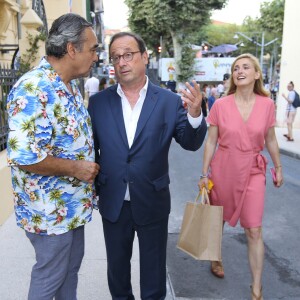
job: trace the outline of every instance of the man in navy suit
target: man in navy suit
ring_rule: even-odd
[[[135,232],[139,238],[141,299],[146,300],[154,300],[165,299],[166,293],[166,251],[170,205],[168,154],[171,142],[173,137],[184,149],[195,151],[200,148],[206,135],[207,127],[201,112],[201,106],[202,98],[199,86],[194,81],[192,86],[186,82],[187,90],[182,90],[182,97],[152,84],[145,74],[148,61],[148,57],[144,41],[138,35],[126,32],[121,32],[112,37],[109,47],[110,59],[115,69],[115,75],[118,83],[95,95],[90,98],[89,111],[91,116],[95,142],[96,160],[100,165],[100,172],[96,180],[97,192],[99,196],[99,207],[102,218],[106,247],[108,267],[108,281],[112,299],[117,300],[134,299],[131,284],[131,267],[130,263]],[[183,107],[182,100],[186,103],[188,112]]]

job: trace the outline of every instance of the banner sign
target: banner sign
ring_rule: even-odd
[[[195,74],[193,79],[200,82],[215,81],[223,81],[223,74],[227,73],[231,74],[230,69],[235,57],[209,57],[207,58],[196,58],[194,66]],[[174,58],[162,58],[160,66],[161,66],[161,81],[176,81],[176,69],[177,69]]]
[[[175,60],[174,58],[163,58],[161,59],[160,60],[161,76],[161,80],[164,81],[176,81],[176,69],[178,69],[176,65]]]

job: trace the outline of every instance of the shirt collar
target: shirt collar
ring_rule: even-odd
[[[39,67],[46,69],[52,69],[52,71],[54,70],[50,63],[47,61],[47,57],[45,55],[41,60],[39,64]]]
[[[145,75],[146,78],[146,82],[142,89],[141,89],[139,93],[140,97],[143,96],[145,96],[148,88],[149,83],[149,79],[147,75]],[[122,89],[120,84],[118,82],[117,92],[121,98],[125,96],[125,95]]]

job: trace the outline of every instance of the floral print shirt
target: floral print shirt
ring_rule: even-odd
[[[9,133],[7,146],[8,164],[11,168],[15,211],[18,226],[30,232],[45,235],[53,235],[62,234],[85,224],[91,220],[93,204],[95,193],[93,185],[68,176],[43,176],[20,169],[16,165],[29,165],[39,163],[49,155],[60,158],[75,160],[83,160],[94,161],[94,149],[90,117],[83,103],[83,99],[75,81],[71,81],[72,95],[67,89],[62,80],[44,57],[38,66],[21,77],[15,85],[8,96],[7,108],[9,120]]]

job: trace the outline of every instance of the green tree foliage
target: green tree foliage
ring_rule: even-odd
[[[259,22],[259,19],[254,19],[250,17],[246,17],[239,31],[244,33],[253,40],[251,41],[247,40],[240,36],[239,37],[239,41],[243,41],[244,46],[243,47],[243,52],[246,53],[250,53],[256,56],[257,57],[259,57],[260,53],[260,45],[259,47],[256,43],[262,44],[261,43],[262,34],[263,30]],[[270,41],[272,38],[265,36],[265,41]]]
[[[284,11],[285,1],[283,0],[274,0],[271,2],[266,2],[262,3],[260,10],[261,13],[261,17],[258,21],[262,29],[273,34],[277,37],[281,37],[283,33]]]
[[[261,18],[256,18],[246,17],[241,25],[230,24],[226,25],[212,24],[208,25],[205,30],[206,35],[205,39],[214,45],[219,45],[224,43],[235,44],[243,42],[243,47],[239,45],[239,49],[232,54],[235,56],[248,52],[258,57],[260,56],[261,47],[254,42],[261,44],[262,40],[262,32],[264,32],[264,45],[278,37],[276,42],[264,47],[264,54],[274,55],[276,62],[278,59],[278,50],[282,39],[284,16],[284,0],[274,0],[270,2],[263,2],[260,7]],[[250,41],[239,35],[237,40],[233,38],[236,32],[241,32],[247,35],[252,41]]]
[[[179,81],[180,82],[184,82],[186,81],[194,75],[193,64],[195,57],[195,53],[192,49],[192,48],[187,45],[184,45],[182,48],[182,52],[183,54],[181,60],[177,62],[177,64],[181,72],[179,73],[177,77]]]
[[[124,0],[129,9],[129,27],[135,32],[140,34],[145,40],[148,46],[156,46],[159,42],[159,36],[162,35],[167,38],[171,36],[171,32],[176,32],[185,35],[193,33],[204,25],[210,23],[210,11],[213,9],[221,9],[227,0],[157,0]]]
[[[205,32],[205,36],[204,40],[215,46],[222,44],[235,44],[238,42],[234,37],[234,36],[237,31],[241,31],[241,26],[239,26],[235,24],[214,24],[212,23],[205,27],[204,32]]]
[[[19,70],[18,70],[20,74],[24,74],[25,73],[31,69],[31,64],[36,60],[38,51],[40,47],[39,41],[44,41],[46,40],[46,36],[44,33],[40,33],[34,36],[31,34],[27,32],[27,38],[29,42],[29,46],[30,46],[27,50],[26,48],[26,52],[20,59],[20,66]]]
[[[283,29],[284,13],[284,0],[274,0],[270,2],[263,2],[260,8],[261,18],[252,19],[251,17],[246,17],[242,25],[231,24],[225,25],[223,24],[219,25],[211,24],[210,18],[212,10],[221,9],[225,6],[228,0],[124,0],[129,9],[129,25],[132,31],[141,35],[145,41],[149,50],[153,50],[154,54],[158,55],[157,49],[160,44],[160,37],[163,37],[162,52],[162,57],[175,57],[177,63],[180,69],[179,79],[183,81],[187,80],[192,76],[193,52],[188,46],[193,43],[199,45],[204,41],[209,41],[210,44],[217,45],[226,43],[235,44],[243,42],[244,46],[240,48],[232,54],[235,56],[245,52],[249,52],[259,57],[261,48],[255,42],[261,43],[261,32],[265,32],[265,44],[277,37],[279,41],[264,48],[264,54],[274,52],[277,60],[277,49],[281,42]],[[242,38],[234,39],[235,32],[243,32],[254,41],[250,41]]]
[[[271,59],[265,62],[274,72],[276,63],[280,55],[280,49],[279,45],[282,43],[282,39],[284,18],[284,10],[285,0],[274,0],[270,2],[263,2],[260,7],[261,17],[256,19],[246,18],[243,23],[241,31],[244,32],[250,32],[255,39],[261,44],[262,32],[264,32],[264,45],[265,45],[277,38],[277,41],[268,45],[264,47],[264,56],[268,55]],[[249,41],[245,43],[245,51],[252,53],[257,56],[260,55],[261,47],[254,44]]]
[[[211,9],[221,9],[228,0],[141,0],[124,0],[129,9],[129,25],[131,30],[141,35],[149,48],[156,52],[160,42],[160,36],[162,36],[164,42],[163,47],[163,51],[173,54],[177,62],[181,60],[182,54],[182,46],[191,43],[195,38],[195,33],[201,30],[202,27],[210,22]]]

